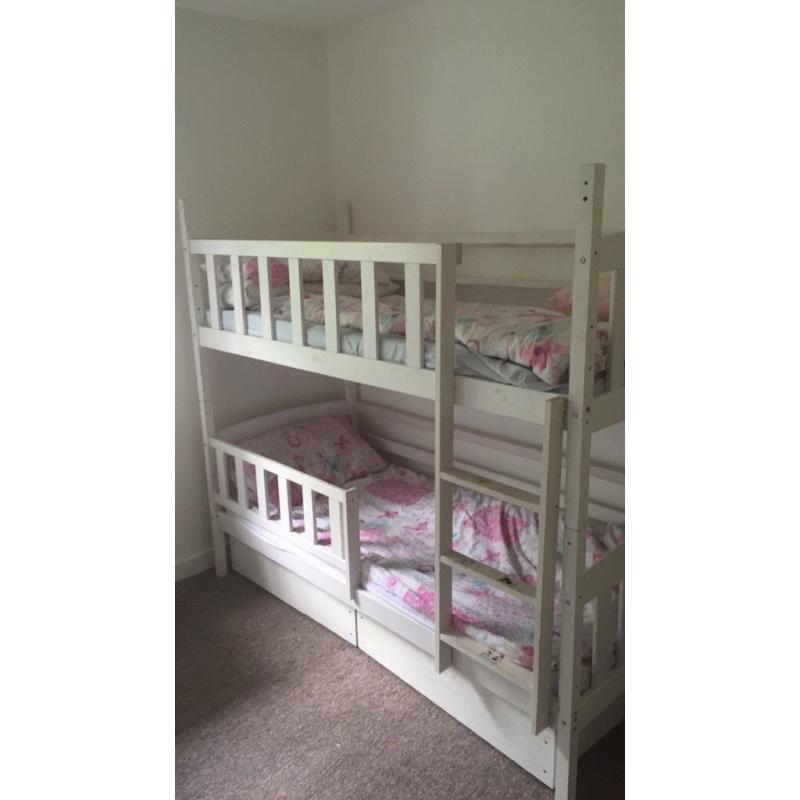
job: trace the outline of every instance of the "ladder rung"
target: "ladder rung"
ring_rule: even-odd
[[[505,502],[534,511],[538,511],[540,503],[539,496],[521,489],[467,472],[467,471],[453,467],[440,472],[440,478],[448,482],[476,492],[488,495]]]
[[[441,556],[441,561],[457,571],[464,573],[485,581],[499,590],[515,596],[532,604],[536,602],[536,588],[531,585],[510,576],[502,572],[460,553],[453,553]]]
[[[468,636],[454,631],[441,634],[441,640],[445,643],[487,668],[511,681],[526,691],[532,691],[532,685],[533,679],[532,672],[514,663],[506,656]]]

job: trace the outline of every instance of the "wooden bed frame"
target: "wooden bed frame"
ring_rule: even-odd
[[[603,164],[580,167],[576,231],[515,235],[508,242],[486,235],[433,242],[359,242],[348,231],[321,241],[315,238],[256,241],[190,240],[182,201],[179,205],[201,414],[216,571],[226,575],[231,557],[233,568],[358,646],[548,785],[560,800],[574,799],[578,755],[622,718],[624,701],[624,543],[589,569],[584,568],[587,515],[616,522],[622,511],[590,500],[590,477],[622,480],[614,470],[594,468],[590,461],[591,434],[624,419],[624,274],[622,262],[602,263]],[[360,587],[358,490],[340,488],[236,446],[238,441],[266,430],[334,411],[348,410],[363,434],[383,453],[433,474],[436,488],[436,617],[433,631]],[[454,375],[454,320],[457,274],[463,246],[505,245],[517,247],[560,246],[574,249],[569,392],[564,396]],[[208,348],[345,380],[345,400],[272,414],[217,431],[209,390],[206,356]],[[534,589],[452,550],[452,487],[461,486],[536,510],[539,515],[538,583]],[[450,627],[453,571],[469,574],[532,603],[538,612],[532,673]],[[530,476],[509,475],[454,456],[459,441],[490,450],[509,445],[455,426],[455,405],[515,418],[543,426],[542,450],[529,449]],[[403,264],[406,305],[406,364],[380,361],[375,263]],[[336,259],[361,262],[364,357],[340,353]],[[408,443],[407,426],[424,426],[427,420],[362,401],[359,384],[434,400],[433,452]],[[302,309],[303,289],[300,258],[322,261],[326,349],[308,347]],[[593,372],[598,278],[602,270],[611,274],[612,294],[606,391],[596,395]],[[267,270],[268,257],[288,258],[293,342],[276,341]],[[566,526],[562,567],[561,645],[557,696],[550,687],[558,509],[562,508]],[[260,336],[248,334],[240,258],[258,258],[263,330]],[[426,269],[436,271],[436,370],[423,369],[423,293]],[[222,330],[214,259],[231,257],[235,331]],[[581,693],[581,628],[585,604],[593,604],[593,656],[590,689]],[[243,487],[246,463],[257,470],[258,509],[234,497],[228,478],[228,460],[233,463],[237,487]],[[315,494],[328,498],[331,523],[331,546],[318,545],[313,500]],[[289,481],[303,488],[303,533],[293,530],[289,502]],[[277,477],[281,516],[269,518],[264,473]],[[374,435],[362,421],[379,414],[382,432]],[[611,604],[611,587],[620,587],[618,610]],[[616,649],[614,666],[598,655]]]

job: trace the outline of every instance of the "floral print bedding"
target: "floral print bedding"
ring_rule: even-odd
[[[456,307],[456,341],[482,355],[511,362],[531,369],[538,378],[553,386],[562,384],[567,376],[569,365],[570,319],[557,312],[531,307],[459,302]],[[378,321],[380,334],[405,335],[405,315],[404,296],[388,295],[378,300]],[[362,312],[361,299],[357,297],[339,296],[339,326],[362,331]],[[323,295],[306,293],[304,301],[304,317],[311,324],[324,324],[325,318]],[[606,369],[607,328],[598,326],[595,370],[598,375]],[[435,303],[431,300],[423,300],[424,337],[431,342],[435,337]],[[289,319],[291,315],[291,302],[288,296],[275,299],[273,313],[278,319]]]
[[[402,608],[425,625],[433,625],[435,602],[434,564],[435,560],[435,500],[433,479],[397,465],[391,465],[384,470],[352,484],[360,487],[360,524],[362,585],[365,589]],[[535,586],[537,577],[538,514],[456,486],[454,496],[453,549]],[[532,669],[534,617],[534,607],[471,576],[453,575],[453,626],[524,667]],[[587,567],[600,560],[607,552],[624,540],[624,525],[590,521],[587,530]],[[591,613],[588,607],[585,616],[584,659],[591,656]],[[321,505],[317,508],[318,524],[325,528],[327,508]],[[556,594],[556,640],[561,605]],[[557,593],[560,587],[561,566],[559,554],[556,580]],[[563,539],[563,519],[559,528],[559,553]],[[298,520],[302,519],[302,509],[295,509]],[[559,653],[556,642],[554,657]]]

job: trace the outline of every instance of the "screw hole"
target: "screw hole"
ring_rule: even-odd
[[[583,199],[584,202],[588,201],[588,197],[586,196],[584,196]]]

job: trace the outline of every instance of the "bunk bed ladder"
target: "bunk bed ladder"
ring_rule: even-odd
[[[441,261],[437,264],[436,333],[437,359],[435,425],[436,552],[435,661],[437,673],[452,666],[454,649],[530,693],[532,729],[536,735],[550,724],[551,678],[556,546],[561,474],[562,442],[566,404],[565,397],[556,395],[548,399],[545,409],[542,475],[539,495],[456,467],[454,463],[454,385],[455,269],[459,260],[456,246],[443,245]],[[539,578],[535,586],[453,550],[453,487],[461,487],[537,512],[539,516]],[[505,658],[503,654],[454,629],[452,625],[452,584],[454,572],[474,577],[499,590],[531,604],[536,610],[536,622],[533,672]]]

